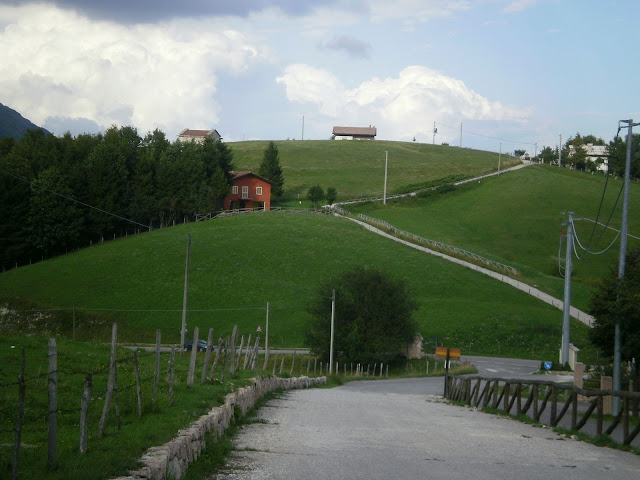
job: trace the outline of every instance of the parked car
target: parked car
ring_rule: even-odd
[[[197,343],[197,350],[202,352],[206,351],[207,347],[207,342],[203,340],[199,339]],[[193,340],[186,340],[184,346],[185,350],[187,351],[191,351],[192,349],[193,344]],[[211,345],[210,350],[213,351],[214,349],[213,345]]]

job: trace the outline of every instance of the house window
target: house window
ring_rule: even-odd
[[[256,195],[262,195],[262,187],[256,187]]]
[[[238,194],[238,187],[239,186],[236,185],[232,186],[232,194]]]
[[[249,188],[248,186],[242,186],[242,198],[244,199],[248,198],[248,194]]]

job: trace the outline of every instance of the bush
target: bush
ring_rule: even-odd
[[[311,317],[306,328],[305,339],[314,354],[319,355],[324,363],[330,359],[331,291],[335,288],[335,312],[334,361],[341,363],[378,363],[393,364],[402,360],[401,354],[406,345],[417,331],[417,326],[411,315],[418,305],[411,297],[405,283],[377,270],[357,267],[323,283],[318,289],[318,296],[307,306]]]

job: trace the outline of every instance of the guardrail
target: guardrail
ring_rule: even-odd
[[[362,214],[357,216],[368,223],[375,223],[392,232],[394,235],[406,237],[417,242],[428,245],[433,248],[460,256],[468,258],[472,260],[483,264],[488,267],[505,271],[513,275],[519,274],[515,268],[486,258],[474,253],[457,247],[421,237],[412,233],[401,230],[383,220],[378,219]]]
[[[508,414],[515,408],[516,415],[529,415],[535,422],[548,424],[553,427],[557,427],[565,415],[571,408],[570,430],[578,431],[585,427],[596,408],[595,423],[595,433],[599,436],[604,434],[611,436],[622,422],[621,440],[624,445],[629,445],[640,432],[640,423],[630,430],[632,411],[640,400],[640,393],[614,390],[587,390],[574,385],[540,380],[505,379],[472,375],[470,376],[449,376],[445,384],[444,397],[450,400],[464,403],[474,407],[499,409]],[[605,431],[604,406],[605,399],[610,400],[613,396],[622,399],[620,412],[612,419]],[[550,403],[550,410],[545,422],[541,421],[541,417]],[[558,413],[558,406],[562,407]]]

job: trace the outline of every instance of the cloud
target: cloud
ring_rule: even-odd
[[[521,11],[527,9],[536,5],[540,0],[515,0],[510,2],[501,10],[505,13],[512,13]]]
[[[333,117],[337,116],[340,109],[341,99],[345,96],[345,92],[338,78],[326,71],[302,64],[294,64],[285,68],[283,75],[276,78],[276,82],[285,86],[287,98],[291,101],[298,102],[315,104],[319,109],[322,114]]]
[[[98,132],[104,129],[94,121],[86,118],[76,118],[52,116],[47,118],[43,126],[47,130],[51,132],[55,132],[58,134],[69,131],[73,137],[83,133],[92,132]]]
[[[246,17],[252,13],[262,11],[268,8],[275,8],[288,15],[298,16],[306,14],[319,5],[332,5],[337,0],[317,0],[310,2],[295,0],[235,0],[231,1],[225,0],[113,0],[106,1],[89,0],[55,0],[51,2],[61,8],[73,10],[92,19],[114,21],[125,24],[142,23],[150,23],[177,18],[201,18],[205,16],[233,16]],[[23,0],[5,0],[5,4],[22,5],[27,3]]]
[[[263,61],[262,52],[242,33],[224,28],[210,20],[179,20],[153,25],[122,26],[111,22],[97,22],[70,11],[65,11],[53,6],[41,4],[18,7],[0,7],[0,61],[0,91],[6,101],[37,124],[46,124],[49,117],[89,119],[103,127],[113,124],[132,125],[143,131],[159,128],[171,136],[185,127],[206,128],[215,126],[219,109],[214,99],[218,74],[243,72],[255,62]],[[51,119],[51,125],[61,125],[60,121]]]
[[[391,1],[385,0],[374,0],[370,5],[370,12],[372,20],[378,22],[402,19],[411,23],[424,23],[439,18],[448,17],[458,12],[471,9],[473,5],[471,1],[463,0],[398,0]]]
[[[347,35],[341,35],[334,38],[322,46],[322,47],[330,50],[343,51],[348,54],[351,58],[366,59],[370,58],[372,47],[370,43],[362,41]]]
[[[416,135],[430,135],[434,121],[458,123],[462,119],[524,122],[528,117],[527,111],[505,106],[499,102],[491,101],[467,87],[464,82],[422,66],[408,66],[395,77],[369,80],[350,90],[345,89],[336,77],[329,72],[302,64],[295,64],[287,67],[277,81],[285,86],[287,98],[291,101],[315,105],[319,113],[340,124],[365,125],[377,124],[380,137],[406,141]]]

